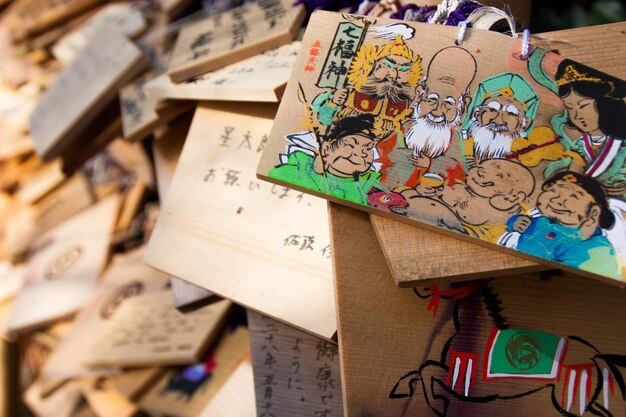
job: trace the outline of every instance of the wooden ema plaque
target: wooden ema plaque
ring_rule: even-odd
[[[327,339],[332,338],[336,329],[326,205],[323,200],[311,198],[283,187],[266,184],[256,179],[254,173],[276,110],[276,105],[256,103],[203,104],[197,109],[172,182],[150,241],[145,260],[148,264],[267,315]]]
[[[190,80],[175,84],[164,74],[146,83],[144,89],[147,95],[156,97],[183,100],[217,100],[240,101],[269,102],[279,102],[292,70],[300,43],[296,41],[276,49],[265,52],[261,54],[196,77]],[[264,80],[260,84],[259,80]]]
[[[116,3],[105,6],[84,23],[74,30],[66,34],[56,41],[51,50],[55,58],[60,61],[66,66],[70,64],[78,55],[82,49],[89,45],[102,26],[110,26],[116,28],[118,32],[130,38],[134,38],[139,35],[146,29],[147,25],[145,17],[139,9],[132,6],[131,3]]]
[[[243,360],[220,389],[202,412],[197,417],[220,417],[224,416],[235,417],[249,417],[254,416],[256,411],[255,398],[253,368],[249,360]]]
[[[124,138],[130,142],[142,140],[149,136],[158,126],[165,124],[182,114],[193,109],[195,103],[182,101],[173,102],[169,100],[160,100],[153,96],[146,95],[145,88],[148,81],[155,78],[155,74],[149,73],[140,77],[124,87],[120,91],[120,102],[122,117]]]
[[[87,375],[95,372],[81,364],[83,359],[94,340],[103,332],[114,313],[126,300],[141,294],[160,292],[167,284],[167,276],[142,263],[141,258],[144,252],[144,248],[139,248],[127,254],[116,256],[103,275],[102,282],[94,292],[92,297],[79,312],[73,322],[71,327],[44,365],[43,374],[52,377],[74,377]],[[100,375],[114,373],[117,369],[112,368],[96,371]]]
[[[46,164],[43,164],[36,170],[28,175],[21,176],[18,180],[18,184],[19,188],[15,194],[17,199],[26,204],[33,204],[45,196],[56,188],[65,180],[65,176],[62,171],[62,165],[61,160],[56,159]]]
[[[291,0],[263,0],[240,6],[191,24],[180,31],[177,42],[174,48],[168,69],[168,75],[173,82],[178,83],[286,44],[293,40],[305,16],[304,5],[292,6]]]
[[[81,393],[79,383],[75,381],[69,381],[65,383],[48,395],[44,395],[42,391],[45,385],[44,380],[38,379],[26,389],[23,395],[23,402],[36,417],[72,417],[74,414],[81,400]]]
[[[464,282],[456,285],[432,285],[406,289],[395,286],[366,214],[350,208],[332,204],[330,211],[335,266],[340,348],[345,407],[348,416],[514,416],[576,416],[589,415],[622,416],[626,411],[623,380],[626,361],[624,343],[626,333],[620,323],[624,313],[623,294],[612,286],[569,274],[530,274]],[[357,250],[353,242],[361,242]]]
[[[108,259],[110,237],[119,207],[119,197],[111,196],[88,210],[84,211],[61,225],[43,235],[36,241],[27,266],[25,287],[15,300],[14,307],[7,326],[9,331],[19,332],[29,330],[68,317],[77,311],[92,295],[99,277]]]
[[[101,1],[97,0],[65,0],[61,1],[41,0],[17,0],[8,8],[8,22],[12,36],[15,41],[20,41],[28,37],[41,33],[66,20],[83,12],[88,9],[97,5]]]
[[[4,132],[0,141],[0,160],[4,160],[20,156],[27,154],[33,150],[32,142],[27,132],[27,122],[28,116],[36,104],[37,99],[40,95],[38,87],[32,84],[27,84],[16,90],[4,85],[0,85],[0,128]],[[5,61],[0,66],[0,71],[4,76],[8,71],[1,66],[6,65],[8,60],[1,59]],[[4,29],[0,29],[0,47],[4,49],[4,45],[1,45],[2,33]],[[22,74],[28,71],[18,71]]]
[[[135,402],[150,389],[155,382],[167,371],[167,368],[155,367],[151,367],[147,368],[133,368],[124,370],[122,373],[109,377],[109,380],[112,387],[123,396]]]
[[[59,154],[69,145],[78,140],[83,129],[87,128],[116,96],[118,88],[135,75],[144,65],[143,54],[132,42],[112,28],[102,27],[89,45],[81,51],[71,65],[65,68],[56,81],[42,97],[29,119],[29,129],[34,141],[36,154],[47,160]]]
[[[412,287],[433,280],[458,281],[551,269],[548,266],[467,242],[383,217],[371,214],[370,219],[397,285],[401,287]]]
[[[164,54],[156,59],[151,70],[123,87],[119,92],[120,104],[122,116],[124,138],[131,142],[142,140],[158,127],[173,120],[183,113],[192,110],[195,104],[192,102],[164,100],[148,93],[146,88],[149,82],[160,77],[166,77],[167,63],[171,54]]]
[[[20,292],[23,287],[25,279],[25,272],[26,266],[22,264],[15,266],[8,262],[0,262],[0,302],[15,296]]]
[[[157,181],[157,188],[160,201],[164,201],[172,179],[192,120],[191,115],[187,115],[175,121],[168,129],[161,133],[155,132],[155,139],[152,146],[154,161],[154,165]],[[192,309],[203,306],[219,298],[206,289],[171,276],[170,282],[176,307],[182,311]]]
[[[256,398],[256,416],[271,415],[276,417],[307,416],[315,417],[322,415],[343,417],[343,408],[338,346],[334,343],[326,341],[257,313],[249,311],[248,316]]]
[[[107,366],[132,367],[162,365],[180,365],[195,361],[216,336],[227,316],[231,303],[226,299],[185,315],[175,309],[170,291],[162,291],[158,293],[140,295],[127,300],[118,308],[91,347],[82,363],[90,367]]]
[[[449,280],[463,280],[519,273],[533,269],[533,265],[530,261],[419,228],[372,214],[370,218],[396,283],[400,286],[413,286],[432,278],[443,278]],[[604,25],[538,34],[533,37],[533,42],[538,42],[540,46],[550,50],[556,48],[558,52],[586,65],[594,67],[602,71],[614,74],[622,79],[626,78],[626,67],[616,65],[613,56],[626,55],[626,44],[620,41],[621,32],[626,30],[626,23]],[[549,268],[538,264],[533,264],[538,268]]]
[[[232,375],[239,363],[249,356],[249,339],[248,332],[244,327],[240,326],[234,329],[227,328],[223,331],[216,344],[203,358],[201,362],[194,363],[188,366],[169,370],[138,402],[141,409],[153,413],[161,413],[178,417],[197,417],[207,406]]]
[[[87,177],[82,173],[77,173],[65,182],[57,189],[42,199],[35,206],[23,206],[18,210],[12,212],[8,215],[3,236],[8,254],[14,258],[26,252],[35,240],[44,233],[68,219],[75,214],[94,203]]]
[[[79,379],[79,388],[83,397],[90,408],[97,417],[133,417],[139,412],[138,407],[120,393],[116,391],[108,379],[93,377]]]
[[[312,18],[259,168],[259,177],[355,207],[534,260],[621,285],[625,243],[623,162],[626,155],[618,125],[609,122],[598,125],[598,112],[592,111],[580,124],[570,101],[580,96],[580,84],[611,91],[607,109],[607,117],[621,118],[626,111],[622,90],[626,91],[623,81],[541,49],[533,49],[526,60],[519,58],[521,41],[496,33],[477,30],[469,31],[462,46],[454,45],[459,29],[445,26],[407,23],[319,12]],[[565,211],[548,202],[558,190],[560,203],[574,205]],[[309,153],[298,151],[293,145],[305,141],[312,144]],[[582,216],[575,222],[564,217]],[[586,199],[576,199],[579,190]]]

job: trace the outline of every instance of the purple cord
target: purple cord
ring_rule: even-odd
[[[295,0],[294,5],[304,4],[308,14],[310,14],[315,10],[337,11],[344,8],[349,7],[351,13],[356,12],[363,0]],[[419,6],[411,3],[402,6],[394,13],[389,16],[393,19],[404,20],[408,11],[412,11],[416,22],[428,22],[437,10],[437,6]],[[457,26],[459,22],[466,20],[470,13],[483,6],[473,1],[467,1],[462,4],[448,16],[445,25]]]
[[[306,9],[309,14],[316,10],[337,11],[344,8],[349,7],[353,8],[358,6],[361,0],[295,0],[294,5],[304,4]]]
[[[414,11],[415,21],[420,22],[426,22],[432,15],[436,10],[438,6],[418,6],[414,4],[407,4],[400,7],[398,11],[390,15],[391,18],[394,19],[404,20],[406,16],[407,11]]]
[[[414,4],[410,3],[411,4],[407,4],[400,7],[397,12],[392,13],[389,17],[393,19],[404,20],[405,13],[409,10],[414,11],[418,10],[420,7]]]
[[[472,1],[468,1],[460,5],[457,9],[450,13],[444,24],[452,26],[457,26],[459,22],[467,20],[467,17],[475,10],[484,7],[480,4]],[[470,25],[467,26],[470,27]]]

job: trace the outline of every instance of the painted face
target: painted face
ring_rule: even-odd
[[[323,155],[326,168],[332,174],[343,177],[350,177],[367,172],[370,168],[373,162],[373,149],[376,142],[370,138],[358,134],[344,137],[340,145],[333,150],[331,146],[327,143],[323,143]]]
[[[521,104],[512,97],[502,96],[486,98],[474,115],[480,125],[486,127],[493,132],[508,132],[510,135],[516,132],[521,134],[525,129],[524,123],[525,113]]]
[[[538,196],[537,203],[537,208],[547,217],[565,226],[574,227],[580,227],[583,222],[587,219],[587,214],[591,205],[595,204],[593,198],[581,187],[575,183],[563,181],[557,181],[556,183],[549,186]]]
[[[457,117],[458,109],[458,99],[450,95],[448,95],[443,91],[435,91],[431,90],[425,92],[418,107],[418,118],[424,118],[433,124],[445,125],[449,125],[454,122]]]
[[[527,178],[526,171],[515,163],[505,164],[501,161],[492,160],[488,160],[468,172],[468,177],[466,182],[475,195],[488,198],[498,194],[515,194],[526,189],[524,182]]]
[[[390,79],[402,84],[407,84],[409,80],[409,76],[413,65],[408,58],[397,55],[389,55],[377,61],[376,61],[372,75],[376,80]]]
[[[569,116],[570,121],[581,131],[587,133],[593,133],[599,131],[599,115],[595,105],[595,100],[578,94],[572,90],[569,94],[562,99]]]

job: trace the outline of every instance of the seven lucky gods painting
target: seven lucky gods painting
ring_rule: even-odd
[[[521,57],[522,41],[502,34],[469,28],[462,43],[458,42],[459,28],[362,17],[317,11],[312,18],[257,173],[261,178],[310,192],[334,201],[444,231],[490,243],[540,258],[543,262],[611,282],[626,281],[626,82],[532,45],[527,57]]]

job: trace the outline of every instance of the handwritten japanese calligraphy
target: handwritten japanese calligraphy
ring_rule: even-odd
[[[338,345],[315,337],[265,316],[249,311],[248,316],[257,401],[257,417],[290,417],[295,416],[320,417],[343,417],[338,349]]]

